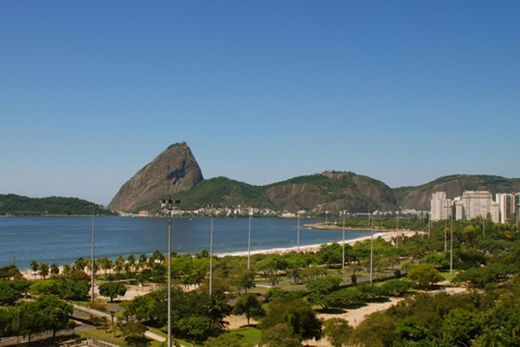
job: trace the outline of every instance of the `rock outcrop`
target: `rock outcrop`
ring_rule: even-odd
[[[136,173],[133,177],[124,184],[108,206],[109,209],[120,212],[134,212],[151,204],[157,203],[160,199],[173,196],[173,194],[189,190],[204,179],[203,178],[200,168],[189,147],[186,143],[179,143],[170,146],[153,160]]]
[[[382,182],[366,176],[358,175],[352,172],[325,171],[324,173],[294,178],[267,186],[265,192],[266,196],[277,206],[285,210],[294,211],[302,209],[318,214],[328,211],[335,212],[346,210],[353,212],[365,212],[369,210],[393,210],[397,205],[391,188]]]

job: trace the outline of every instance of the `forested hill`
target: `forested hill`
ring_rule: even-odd
[[[391,210],[396,208],[392,190],[384,183],[368,177],[349,172],[337,172],[329,171],[323,173],[298,177],[264,186],[256,186],[223,177],[214,178],[202,181],[190,190],[171,195],[173,198],[181,201],[181,208],[190,209],[212,205],[232,207],[237,205],[293,211],[303,209],[318,214],[327,211],[337,211],[347,209],[351,211],[362,212],[371,209]]]
[[[475,190],[489,191],[493,194],[502,192],[507,193],[520,192],[520,178],[507,178],[499,176],[487,175],[475,175],[459,174],[457,175],[444,176],[423,185],[410,187],[402,187],[393,189],[397,202],[401,208],[412,208],[422,210],[429,210],[432,193],[439,191],[445,191],[448,198],[453,198],[457,196],[461,196],[464,191]]]
[[[94,207],[95,214],[107,215],[112,213],[101,206],[85,200],[69,197],[56,197],[34,198],[12,194],[0,194],[0,215],[89,215],[93,212],[92,207]]]

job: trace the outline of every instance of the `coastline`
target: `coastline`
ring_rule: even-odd
[[[297,246],[276,248],[255,250],[251,250],[250,255],[262,254],[275,254],[282,255],[298,251],[304,253],[317,253],[322,245],[329,245],[335,242],[341,245],[344,241],[338,241],[316,244],[302,245],[298,248]],[[424,234],[426,232],[405,230],[401,230],[399,231],[391,231],[383,232],[379,231],[374,233],[373,237],[376,239],[381,238],[386,241],[389,242],[398,236],[403,237],[412,237],[416,235]],[[25,269],[19,269],[24,278],[31,280],[38,279],[41,277],[36,274],[29,268]],[[217,257],[236,256],[247,256],[248,252],[247,251],[224,252],[220,253],[216,253],[213,255]],[[358,242],[369,240],[372,236],[364,236],[353,239],[345,240],[345,244],[349,244],[352,245]],[[60,267],[60,271],[64,269],[62,265]]]
[[[283,255],[292,252],[317,253],[322,245],[329,245],[335,243],[335,242],[341,245],[344,241],[335,241],[333,242],[329,242],[317,244],[305,245],[301,245],[299,248],[296,246],[281,248],[277,248],[257,250],[251,250],[250,255],[260,254],[274,254]],[[426,232],[405,230],[395,231],[386,231],[382,232],[379,230],[373,234],[374,239],[381,238],[388,242],[397,237],[397,236],[404,237],[410,237],[421,234]],[[232,256],[247,256],[248,252],[246,251],[237,251],[235,252],[231,252],[215,253],[214,255],[219,257]],[[371,239],[372,236],[363,236],[357,238],[346,240],[344,243],[352,245],[356,243]],[[353,229],[357,231],[361,229]]]
[[[301,226],[303,227],[316,230],[343,231],[343,227],[334,224],[314,223],[304,224]],[[397,230],[393,228],[389,229],[376,226],[374,228],[362,227],[344,227],[345,231],[370,231],[374,230],[376,232],[394,232]],[[421,233],[424,231],[415,231],[407,229],[400,229],[399,231],[405,232],[411,231]]]

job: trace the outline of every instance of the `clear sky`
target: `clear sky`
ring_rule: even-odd
[[[105,204],[134,173],[173,142],[188,141],[206,177],[226,176],[258,185],[329,169],[348,170],[380,179],[392,186],[421,184],[446,174],[473,173],[520,177],[519,141],[520,117],[520,1],[431,0],[385,1],[286,1],[39,1],[4,0],[0,2],[0,192],[39,196],[56,195],[81,197]]]

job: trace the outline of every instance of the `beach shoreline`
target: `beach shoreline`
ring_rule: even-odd
[[[317,244],[306,245],[278,248],[255,250],[251,250],[250,255],[260,254],[275,254],[282,255],[293,252],[314,253],[318,252],[322,245],[329,245],[334,243],[343,244],[342,240]],[[374,239],[381,238],[386,241],[389,242],[398,237],[411,237],[417,235],[423,234],[426,232],[418,231],[403,230],[397,231],[381,231],[379,230],[373,234]],[[215,253],[214,255],[219,257],[232,256],[248,256],[248,251],[237,251],[235,252],[229,252]],[[367,240],[370,240],[372,236],[370,235],[347,240],[343,243],[351,245]],[[359,228],[354,230],[360,230]]]
[[[316,244],[304,245],[287,247],[283,247],[267,249],[259,249],[251,250],[250,255],[256,255],[260,254],[267,255],[271,254],[284,255],[292,252],[313,253],[317,253],[322,245],[330,245],[334,243],[343,244],[343,241],[339,240],[339,241],[328,242]],[[412,237],[416,235],[425,234],[425,232],[419,231],[402,230],[396,231],[387,231],[375,230],[373,235],[374,239],[382,238],[384,241],[390,242],[398,236],[401,237]],[[245,251],[223,252],[213,254],[217,257],[236,256],[247,256],[248,254],[247,250]],[[39,275],[35,273],[29,268],[25,269],[20,269],[20,271],[25,278],[30,280],[39,279]],[[353,245],[353,244],[371,239],[372,235],[368,235],[352,239],[345,240],[345,244]],[[63,265],[59,266],[61,272],[63,269]]]

